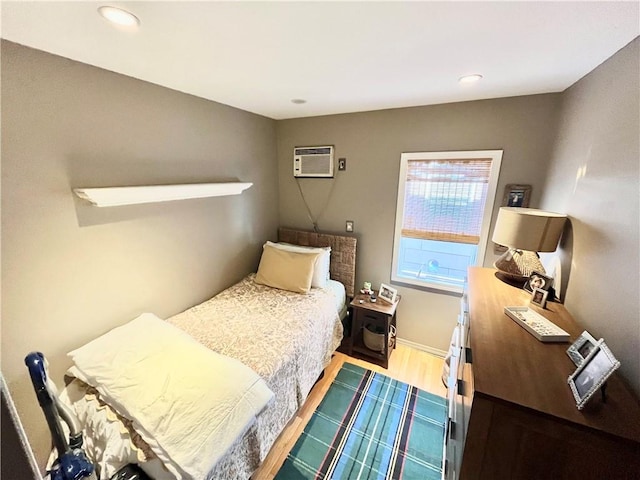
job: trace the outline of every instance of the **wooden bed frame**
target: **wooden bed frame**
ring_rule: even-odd
[[[357,239],[354,237],[324,233],[320,233],[289,228],[284,227],[280,227],[278,231],[278,241],[304,246],[319,247],[331,247],[330,273],[331,279],[341,282],[345,287],[347,298],[353,298],[355,294],[355,267]]]

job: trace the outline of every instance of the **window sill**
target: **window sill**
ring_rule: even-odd
[[[461,297],[464,291],[464,286],[460,285],[447,285],[439,283],[402,277],[398,277],[394,275],[391,279],[392,284],[424,291],[441,294],[450,295]]]

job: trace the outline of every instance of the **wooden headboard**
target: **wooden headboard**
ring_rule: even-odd
[[[352,298],[355,294],[355,268],[357,239],[353,237],[323,233],[319,233],[280,227],[278,231],[278,241],[304,246],[321,247],[331,246],[330,274],[331,278],[340,282],[345,286],[347,296]]]

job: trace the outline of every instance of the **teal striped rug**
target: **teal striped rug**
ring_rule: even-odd
[[[441,478],[444,434],[447,407],[445,399],[382,375],[351,364],[345,363],[276,476],[275,480],[338,479],[350,480],[365,479],[384,479],[421,480]]]

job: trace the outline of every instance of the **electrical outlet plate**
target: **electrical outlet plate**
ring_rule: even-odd
[[[346,227],[345,228],[346,232],[353,232],[354,230],[354,222],[352,221],[348,221],[347,219],[346,223]]]

